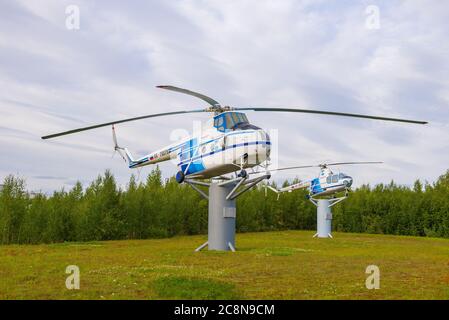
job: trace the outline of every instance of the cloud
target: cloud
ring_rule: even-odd
[[[95,123],[144,114],[203,107],[202,102],[193,98],[156,89],[154,85],[171,84],[206,93],[227,106],[298,107],[430,120],[430,126],[421,126],[311,115],[248,113],[249,120],[264,128],[279,130],[279,165],[313,164],[328,160],[340,161],[383,160],[385,165],[373,167],[357,166],[340,168],[353,176],[358,184],[384,182],[394,179],[401,183],[410,184],[417,178],[433,180],[447,169],[449,140],[447,120],[449,116],[449,52],[447,19],[449,7],[441,1],[383,1],[354,3],[343,1],[194,1],[169,2],[157,1],[109,2],[75,1],[81,10],[80,30],[67,31],[65,8],[74,1],[31,1],[1,2],[0,9],[0,143],[4,151],[0,155],[0,179],[11,172],[27,176],[29,188],[48,191],[73,184],[77,179],[87,183],[109,167],[123,186],[132,173],[117,156],[111,160],[112,146],[110,127],[50,141],[40,141],[41,135]],[[208,115],[184,116],[180,115],[121,125],[117,128],[119,141],[140,155],[168,144],[171,131],[180,128],[192,130],[192,120],[206,120]],[[380,30],[366,29],[366,5],[378,4],[380,12]],[[177,169],[170,163],[161,165],[165,176],[173,174]],[[274,176],[278,180],[304,173],[300,172],[284,173]],[[312,169],[304,175],[317,174]],[[151,169],[144,168],[141,176]]]

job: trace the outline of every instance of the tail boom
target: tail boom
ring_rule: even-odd
[[[120,147],[118,144],[114,125],[113,124],[112,129],[114,146],[114,150],[119,153],[122,157],[128,164],[129,168],[136,168],[161,162],[169,160],[175,156],[171,153],[169,149],[165,149],[159,150],[141,158],[135,159],[131,153],[127,148]]]

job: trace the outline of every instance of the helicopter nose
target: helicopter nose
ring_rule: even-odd
[[[266,141],[266,142],[270,142],[270,137],[268,133],[268,132],[265,131],[261,129],[259,130],[257,131],[259,131],[260,139]]]
[[[353,181],[352,177],[347,177],[344,183],[347,188],[351,187],[351,186],[353,182]]]

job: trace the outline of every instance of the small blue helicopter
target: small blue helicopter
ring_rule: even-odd
[[[343,165],[366,164],[380,164],[384,162],[337,162],[335,163],[303,166],[299,166],[276,169],[271,171],[276,171],[292,169],[297,169],[318,167],[320,170],[319,176],[310,180],[301,181],[301,182],[278,189],[268,186],[267,187],[279,194],[285,192],[292,192],[293,190],[306,188],[310,191],[306,198],[315,198],[325,196],[333,196],[340,192],[345,192],[345,196],[347,196],[353,181],[352,177],[344,173],[333,173],[329,167],[332,166]]]

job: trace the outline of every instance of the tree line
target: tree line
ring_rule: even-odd
[[[161,238],[181,235],[207,234],[207,201],[188,185],[177,183],[174,178],[163,181],[159,168],[154,168],[144,182],[138,182],[133,175],[124,189],[119,188],[113,175],[108,170],[85,188],[78,181],[72,189],[56,191],[51,195],[28,193],[23,179],[10,175],[5,178],[0,193],[0,244],[29,244],[76,241]],[[416,181],[413,188],[394,184],[363,185],[351,192],[349,198],[333,207],[333,226],[336,231],[439,237],[449,237],[449,171],[432,184]],[[237,199],[237,232],[252,232],[296,229],[307,230],[316,230],[316,208],[306,199],[307,191],[301,190],[282,194],[278,202],[276,194],[259,185]]]

